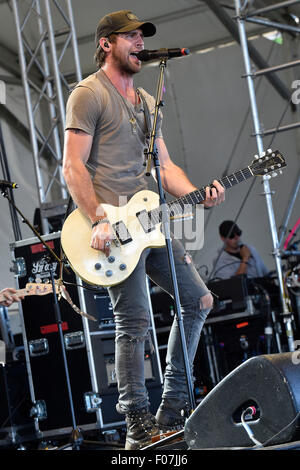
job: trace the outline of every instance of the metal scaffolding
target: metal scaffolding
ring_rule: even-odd
[[[254,16],[272,10],[271,6],[249,14],[245,14],[241,6],[240,0],[235,0],[236,15],[246,74],[245,75],[247,82],[250,100],[252,116],[253,121],[258,152],[261,154],[264,150],[263,140],[263,136],[273,133],[286,131],[299,126],[299,123],[267,131],[263,131],[260,126],[259,115],[256,99],[254,84],[255,76],[262,75],[298,64],[285,64],[275,67],[270,67],[260,70],[256,73],[252,71],[245,26],[245,21],[249,20],[254,21]],[[272,194],[267,177],[263,177],[264,193],[265,197],[273,246],[273,252],[276,268],[281,299],[282,309],[282,316],[284,322],[289,351],[294,351],[294,339],[292,325],[293,317],[289,307],[285,292],[282,269],[282,256],[281,245],[283,236],[278,237],[272,201]],[[273,7],[277,9],[299,2],[292,1],[282,2]],[[287,31],[290,26],[286,25],[275,24],[277,28]],[[269,21],[262,23],[261,19],[256,20],[261,24],[271,25]],[[291,206],[288,213],[291,214]],[[295,28],[289,29],[294,32]],[[300,32],[299,27],[297,32]]]
[[[37,184],[41,219],[41,229],[44,234],[49,233],[49,218],[65,214],[68,192],[62,174],[62,163],[65,117],[65,104],[70,88],[66,78],[66,74],[62,66],[63,60],[70,51],[74,66],[76,82],[82,79],[71,0],[34,0],[27,2],[20,0],[12,0],[13,11],[15,20],[17,34],[20,66],[28,118],[28,123]]]

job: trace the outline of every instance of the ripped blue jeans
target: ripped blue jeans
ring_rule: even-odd
[[[144,251],[134,272],[122,283],[108,289],[113,306],[116,326],[115,351],[115,360],[119,397],[117,409],[120,413],[124,413],[149,406],[148,392],[145,385],[144,368],[144,360],[145,342],[147,338],[150,324],[149,303],[146,287],[146,274],[157,284],[167,292],[172,293],[172,283],[170,275],[166,247],[161,248],[152,248]],[[209,293],[207,288],[187,255],[181,243],[177,240],[173,240],[172,244],[179,292],[180,301],[188,354],[191,370],[198,345],[202,328],[210,309],[201,309],[201,297]],[[188,401],[188,392],[179,329],[175,318],[169,336],[164,379],[163,398],[176,399],[184,405]]]

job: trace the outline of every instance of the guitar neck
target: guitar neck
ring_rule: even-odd
[[[185,195],[167,204],[169,211],[171,215],[175,215],[181,213],[183,214],[186,207],[196,205],[204,201],[206,197],[206,186],[203,187]],[[228,189],[252,177],[253,173],[249,166],[244,169],[236,172],[228,176],[223,177],[217,181],[226,189]],[[162,214],[161,208],[154,208],[150,213],[151,220],[155,223],[161,222]],[[213,186],[212,184],[208,185],[212,188]]]
[[[20,289],[16,291],[17,292],[13,295],[15,295],[19,298],[30,294],[24,287],[24,289]],[[4,294],[0,294],[0,302],[6,301],[5,300]]]
[[[19,298],[31,295],[46,295],[52,292],[53,292],[52,286],[51,284],[33,283],[27,283],[25,288],[20,289],[15,291],[17,292],[13,295],[15,295]],[[4,294],[0,294],[0,302],[6,301],[5,300]],[[55,287],[57,294],[59,289],[57,284]]]

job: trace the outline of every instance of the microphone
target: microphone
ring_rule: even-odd
[[[167,58],[168,59],[172,58],[185,56],[189,54],[190,53],[189,49],[185,48],[176,48],[172,49],[160,48],[162,49],[154,50],[145,50],[145,49],[141,51],[136,54],[137,58],[141,61],[147,61],[157,59]]]
[[[16,183],[4,180],[0,180],[0,187],[1,189],[8,188],[14,189],[18,188],[18,185]]]

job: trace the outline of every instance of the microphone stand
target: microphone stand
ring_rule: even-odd
[[[166,66],[166,62],[167,58],[162,58],[160,64],[160,71],[157,84],[154,118],[150,136],[150,140],[148,148],[145,152],[146,162],[146,174],[148,177],[151,173],[151,161],[153,158],[153,165],[155,169],[160,202],[160,206],[162,211],[162,222],[163,232],[165,237],[171,278],[173,287],[175,314],[175,316],[179,329],[186,376],[189,399],[192,410],[195,410],[195,402],[191,375],[191,371],[189,363],[181,309],[175,265],[170,233],[169,214],[161,179],[160,168],[160,164],[157,149],[155,145],[155,138],[156,136],[158,115],[160,107],[163,106],[162,95],[164,80],[164,74]]]
[[[66,380],[67,384],[69,403],[72,421],[72,431],[70,440],[73,450],[80,450],[80,446],[83,441],[80,431],[76,424],[75,414],[69,372],[63,335],[61,313],[56,292],[55,282],[54,278],[53,267],[51,267],[50,270],[54,303],[53,305],[58,328],[63,359]],[[24,216],[9,196],[8,197],[7,189],[0,185],[0,190],[2,194],[20,215],[22,218],[22,222],[26,223],[29,227],[42,243],[50,255],[45,255],[51,259],[53,258],[61,263],[60,258],[56,254],[43,239],[36,229],[32,225]],[[58,450],[63,450],[71,445],[67,444],[57,449]],[[69,273],[68,269],[63,265],[66,272]]]

